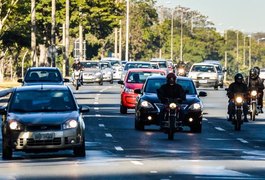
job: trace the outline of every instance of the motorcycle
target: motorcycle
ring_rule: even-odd
[[[80,70],[74,70],[73,77],[73,84],[75,87],[77,91],[81,85],[81,81],[82,71]]]
[[[179,116],[180,112],[180,106],[179,104],[180,100],[178,99],[166,99],[168,100],[166,104],[164,105],[165,111],[164,118],[162,121],[160,126],[162,131],[163,131],[168,135],[168,139],[171,140],[175,139],[174,138],[174,133],[178,131],[182,130],[182,121],[181,121]]]
[[[255,116],[259,114],[260,112],[260,107],[258,105],[258,91],[256,90],[251,90],[249,96],[250,94],[249,103],[249,109],[250,119],[253,121],[255,121]]]
[[[177,69],[177,76],[186,76],[186,71],[184,67],[181,67]]]

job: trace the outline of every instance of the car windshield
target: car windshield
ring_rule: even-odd
[[[167,68],[167,66],[166,62],[158,62],[160,68]]]
[[[154,75],[165,75],[164,73],[156,72],[130,72],[128,75],[127,82],[130,83],[144,83],[147,78],[148,77]]]
[[[99,63],[97,62],[81,62],[81,63],[84,67],[85,68],[99,68]]]
[[[28,71],[25,77],[24,81],[27,82],[42,82],[46,81],[49,82],[59,82],[63,81],[61,75],[59,71],[53,70],[31,70],[29,71]]]
[[[134,68],[152,68],[151,64],[149,63],[127,63],[124,68],[124,70],[126,70]]]
[[[41,90],[21,91],[15,92],[13,96],[12,97],[10,107],[10,112],[44,112],[65,111],[70,111],[77,110],[73,97],[69,91],[63,90],[56,90],[52,89],[54,90]]]
[[[121,66],[120,61],[116,60],[112,60],[108,61],[110,62],[112,66]]]
[[[111,68],[110,64],[106,63],[101,63],[100,65],[101,69],[110,68]]]
[[[158,90],[161,86],[162,85],[166,83],[166,79],[149,79],[146,83],[145,87],[144,92],[149,93],[157,93],[157,88]],[[183,80],[179,79],[178,78],[177,83],[180,84],[186,93],[187,94],[191,95],[195,95],[196,93],[195,87],[194,86],[192,82],[193,81],[187,80]]]
[[[198,72],[216,72],[214,66],[212,65],[194,65],[191,70],[191,71]]]

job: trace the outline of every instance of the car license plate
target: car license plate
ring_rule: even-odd
[[[203,83],[203,84],[207,83],[207,80],[199,80],[199,83]]]
[[[54,133],[35,133],[34,136],[34,140],[52,140],[54,137]]]

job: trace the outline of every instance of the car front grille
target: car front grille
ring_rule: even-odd
[[[51,140],[34,140],[33,138],[29,138],[25,140],[27,141],[27,146],[36,146],[51,145],[61,145],[61,138],[55,138]]]
[[[210,79],[210,77],[197,77],[198,80],[205,79]]]
[[[61,125],[30,125],[26,127],[26,130],[29,131],[52,131],[61,130]]]

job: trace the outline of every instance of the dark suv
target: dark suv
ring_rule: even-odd
[[[22,83],[23,86],[36,85],[42,84],[55,85],[63,85],[65,81],[66,82],[69,82],[69,79],[63,78],[61,73],[59,69],[56,67],[30,67],[32,68],[28,68],[26,73],[24,77],[24,79],[18,79],[18,82]]]

